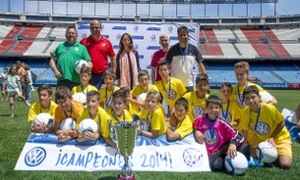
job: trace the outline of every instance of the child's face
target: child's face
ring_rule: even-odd
[[[89,74],[85,73],[82,73],[80,74],[81,84],[86,86],[87,85],[89,84],[89,79],[90,81],[91,77]]]
[[[125,35],[122,40],[122,43],[124,47],[128,47],[131,43],[131,42],[130,38],[126,35]]]
[[[17,70],[17,67],[15,66],[14,65],[11,69],[11,73],[12,75],[16,74]]]
[[[99,105],[99,101],[97,96],[88,96],[87,99],[87,106],[89,110],[90,111],[97,110],[97,109]]]
[[[155,112],[154,111],[157,107],[158,106],[158,102],[156,98],[152,95],[148,96],[147,95],[146,102],[146,106],[149,113]]]
[[[119,97],[115,97],[114,99],[113,97],[112,104],[112,108],[114,112],[117,116],[120,116],[125,108],[126,108],[126,106],[123,98]]]
[[[49,94],[47,90],[42,90],[38,93],[39,99],[39,100],[43,108],[47,108],[49,105],[52,98]]]
[[[232,89],[226,86],[223,86],[220,90],[220,92],[222,99],[229,99],[231,95],[232,91],[230,90]]]
[[[106,75],[104,79],[105,85],[106,83],[106,87],[112,87],[115,79],[111,76],[107,75]]]
[[[259,95],[258,95],[254,92],[249,92],[251,93],[245,94],[244,100],[247,106],[248,106],[252,109],[256,109],[260,106],[259,105],[261,99]]]
[[[215,120],[220,114],[220,106],[217,104],[213,103],[209,103],[207,106],[207,110],[208,116],[211,120]]]
[[[140,83],[143,88],[147,88],[149,83],[149,77],[146,75],[142,75],[144,76],[140,76],[138,79],[139,84]]]
[[[238,84],[240,84],[244,85],[247,81],[248,75],[245,69],[243,68],[237,68],[236,70],[235,68],[235,73],[236,79],[238,82]]]
[[[183,105],[181,104],[175,104],[174,109],[175,107],[175,115],[176,117],[180,122],[184,120],[186,116],[187,112],[187,111]]]
[[[162,78],[168,78],[170,73],[170,70],[167,65],[163,65],[159,67],[159,73]]]
[[[199,93],[201,93],[206,94],[209,89],[209,83],[205,80],[199,80],[196,85],[196,88]]]
[[[65,98],[67,99],[58,99],[57,102],[60,107],[65,111],[70,110],[72,106],[72,100],[69,98]]]

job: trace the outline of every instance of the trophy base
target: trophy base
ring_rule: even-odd
[[[126,176],[119,174],[117,180],[136,180],[135,177],[135,175],[134,174],[127,176]]]

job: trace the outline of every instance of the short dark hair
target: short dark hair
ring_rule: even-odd
[[[188,35],[189,31],[188,27],[183,25],[184,26],[179,26],[177,30],[177,34],[181,33],[179,32],[183,30],[187,32]]]
[[[48,94],[51,96],[53,92],[52,89],[52,87],[51,86],[47,84],[42,84],[44,85],[39,86],[37,90],[38,94],[39,93],[43,90],[47,90]]]
[[[196,78],[196,83],[197,83],[201,80],[203,80],[207,82],[208,83],[209,83],[209,79],[208,75],[204,73],[201,73],[197,75]]]
[[[147,70],[143,69],[144,70],[140,70],[138,74],[138,78],[142,77],[140,76],[145,76],[145,75],[149,77],[150,79],[149,72]]]
[[[128,105],[128,92],[124,89],[121,89],[114,91],[111,96],[113,100],[114,99],[119,97],[123,100],[124,104]]]
[[[227,82],[225,82],[221,84],[220,89],[224,88],[222,87],[227,87],[231,89],[232,91],[232,87],[231,83]]]
[[[189,105],[188,101],[183,97],[181,97],[175,101],[175,105],[180,105],[184,106],[185,110],[188,110]]]
[[[71,91],[68,87],[64,86],[60,86],[62,87],[58,87],[56,93],[55,92],[55,97],[56,101],[60,99],[65,99],[69,98],[72,99],[72,96]]]
[[[99,101],[100,100],[100,96],[98,91],[92,90],[93,91],[89,91],[86,96],[87,96],[87,100],[89,97],[96,96],[97,100]]]
[[[157,66],[159,70],[160,67],[166,65],[170,70],[171,66],[170,63],[164,60],[162,60],[158,62],[158,66]]]
[[[218,96],[214,95],[210,95],[206,100],[206,106],[207,108],[210,103],[215,104],[221,107],[222,107],[222,101]]]
[[[246,95],[253,92],[254,93],[259,96],[259,90],[257,86],[251,85],[247,87],[246,87],[243,92],[243,97],[245,97],[245,95]]]

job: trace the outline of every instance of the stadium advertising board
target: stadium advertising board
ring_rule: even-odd
[[[124,161],[121,155],[115,149],[110,147],[101,139],[95,142],[86,142],[80,143],[74,140],[64,143],[59,143],[57,140],[57,136],[52,134],[38,134],[32,133],[29,137],[23,149],[14,170],[25,170],[32,171],[36,170],[55,171],[120,171]],[[195,142],[193,134],[191,134],[184,139],[178,141],[168,142],[165,135],[160,136],[154,140],[143,136],[138,136],[135,142],[135,147],[132,154],[129,158],[130,165],[134,171],[154,171],[185,172],[191,172],[210,171],[208,157],[205,145]]]

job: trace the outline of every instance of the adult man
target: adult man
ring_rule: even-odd
[[[59,44],[58,46],[52,54],[49,64],[54,74],[57,79],[57,87],[64,86],[65,86],[71,89],[75,86],[79,85],[80,83],[80,79],[79,75],[75,70],[75,65],[76,61],[81,60],[86,60],[88,63],[88,67],[92,67],[91,59],[87,50],[85,47],[77,42],[77,32],[76,27],[72,25],[67,27],[66,34],[66,42]]]
[[[101,25],[100,21],[96,20],[92,20],[90,24],[90,29],[91,35],[82,39],[80,42],[82,44],[86,47],[91,57],[93,65],[92,72],[92,77],[89,83],[99,89],[101,88],[102,83],[105,71],[108,69],[109,65],[108,60],[108,56],[110,57],[112,70],[114,74],[116,71],[116,62],[115,55],[111,42],[106,38],[100,34],[101,30]]]
[[[192,73],[195,66],[198,65],[198,67],[201,73],[206,73],[206,70],[203,64],[203,59],[197,47],[189,43],[188,44],[189,34],[189,29],[185,26],[180,26],[177,30],[178,37],[179,43],[178,43],[171,47],[167,54],[166,59],[166,61],[170,63],[171,65],[171,76],[172,76],[179,79],[183,82],[186,87],[187,91],[190,92],[193,90],[194,86],[194,78],[193,73]]]
[[[159,38],[159,42],[161,46],[161,49],[155,52],[153,55],[151,63],[152,71],[151,69],[151,74],[152,84],[153,84],[157,81],[161,80],[161,76],[159,75],[157,66],[159,61],[162,60],[164,60],[167,53],[169,49],[169,36],[166,34],[161,34]]]

